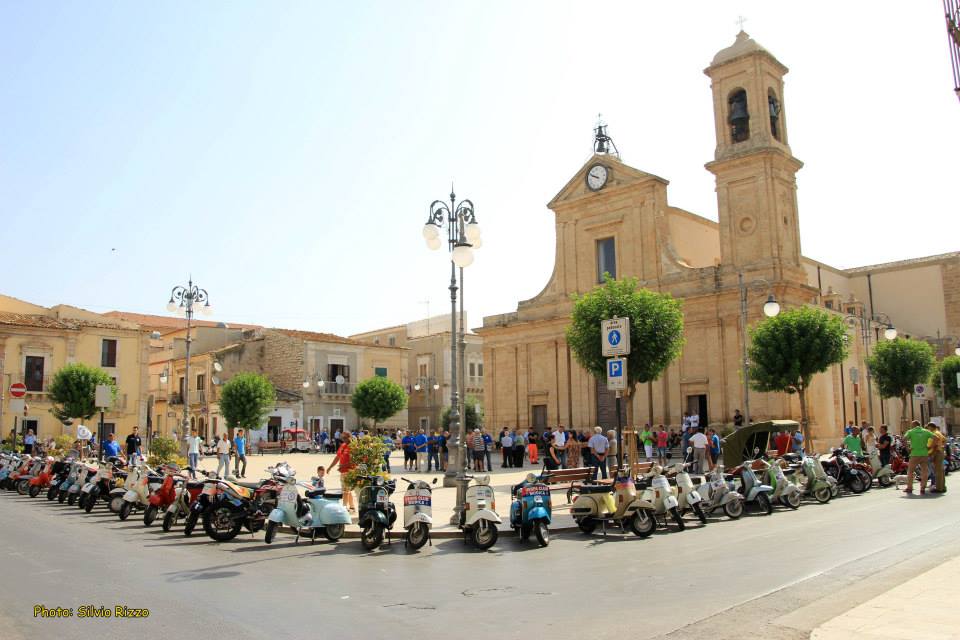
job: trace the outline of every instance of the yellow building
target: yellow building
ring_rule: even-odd
[[[846,420],[886,422],[896,427],[900,417],[898,400],[881,401],[866,375],[864,358],[891,322],[901,334],[921,338],[960,334],[960,252],[842,271],[804,257],[801,253],[795,175],[803,164],[791,154],[783,79],[788,69],[742,31],[733,45],[719,52],[705,71],[711,82],[717,143],[714,158],[705,167],[716,176],[719,222],[714,222],[668,204],[667,180],[623,164],[609,149],[600,128],[594,154],[549,203],[557,225],[554,273],[540,295],[519,303],[515,312],[486,317],[480,330],[487,369],[485,410],[488,426],[546,427],[558,424],[576,428],[614,424],[613,394],[576,364],[563,337],[572,308],[570,294],[587,292],[600,282],[605,271],[616,277],[636,277],[642,287],[673,294],[683,301],[686,343],[683,354],[656,381],[633,388],[627,404],[634,421],[678,425],[684,412],[698,413],[702,424],[731,424],[735,409],[743,411],[741,291],[747,291],[748,324],[760,321],[765,297],[772,293],[784,308],[813,304],[850,316],[851,354],[847,361],[816,377],[808,398],[814,447],[839,438]],[[800,418],[796,395],[749,392],[752,419]],[[907,411],[919,418],[938,410],[929,391]]]
[[[27,386],[26,403],[28,408],[26,416],[17,416],[20,428],[32,428],[42,440],[63,433],[75,434],[79,419],[68,429],[49,413],[51,406],[47,396],[49,386],[54,374],[67,363],[79,362],[102,368],[115,380],[118,390],[116,405],[105,412],[104,421],[106,430],[116,432],[121,438],[132,431],[133,426],[145,424],[148,346],[147,337],[136,324],[65,305],[48,308],[0,295],[0,377],[3,389],[2,416],[0,420],[5,435],[13,426],[13,416],[9,412],[9,388],[12,383],[21,382]],[[96,434],[98,415],[85,423]]]

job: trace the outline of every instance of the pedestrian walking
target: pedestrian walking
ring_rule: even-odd
[[[913,420],[911,429],[906,432],[903,437],[908,446],[910,455],[906,473],[907,477],[907,485],[904,491],[909,494],[913,494],[913,483],[915,474],[918,467],[920,474],[920,494],[925,494],[928,476],[929,444],[931,436],[929,431],[920,426],[919,421]]]
[[[934,485],[930,493],[943,493],[946,491],[945,482],[945,469],[944,465],[945,449],[947,440],[934,422],[929,422],[927,427],[932,436],[929,445],[930,463],[932,467],[932,473]]]
[[[704,473],[707,469],[706,463],[708,458],[708,439],[705,434],[695,431],[689,438],[689,442],[693,449],[694,473]],[[684,458],[686,455],[686,451],[684,448]]]
[[[539,460],[538,441],[539,437],[535,430],[531,427],[528,432],[527,437],[527,444],[528,458],[532,465],[539,465]]]
[[[246,438],[243,429],[236,429],[235,436],[233,442],[235,455],[234,470],[234,476],[241,478],[245,478],[245,474],[247,462],[245,453],[246,451]]]
[[[191,429],[185,439],[187,447],[188,464],[192,478],[196,480],[196,470],[199,466],[199,461],[200,445],[202,440],[197,434],[196,429]]]
[[[500,441],[502,460],[501,468],[508,468],[512,467],[512,456],[513,438],[511,434],[508,430],[504,429],[501,434]]]
[[[654,435],[650,427],[649,423],[645,423],[643,430],[639,435],[639,439],[642,445],[646,460],[647,462],[651,461],[653,457],[654,439]]]
[[[230,443],[226,432],[222,432],[215,448],[218,460],[217,475],[221,478],[225,479],[229,473],[230,467]]]
[[[353,487],[345,475],[356,467],[351,461],[350,444],[350,434],[345,432],[341,434],[341,443],[333,460],[327,470],[328,474],[335,464],[339,463],[338,471],[341,475],[341,484],[344,500],[344,504],[351,513],[355,511],[354,499],[352,491]]]
[[[664,425],[660,424],[656,433],[657,443],[657,454],[658,464],[662,466],[666,464],[667,459],[666,456],[669,440],[669,435]]]
[[[588,444],[591,454],[593,465],[592,477],[595,481],[599,472],[603,479],[607,479],[608,475],[607,470],[607,455],[610,448],[610,441],[602,434],[602,427],[596,426],[594,429],[594,435],[589,439]]]
[[[710,448],[710,468],[711,470],[715,468],[719,461],[721,450],[721,440],[715,429],[709,429],[707,434]]]
[[[142,441],[139,432],[139,427],[134,425],[132,432],[126,437],[126,454],[128,461],[133,465],[137,459],[142,459]]]

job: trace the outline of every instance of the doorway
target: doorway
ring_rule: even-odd
[[[280,431],[282,424],[282,418],[278,416],[272,416],[268,418],[267,430],[268,428],[267,440],[271,442],[277,442],[280,438]]]
[[[707,394],[701,394],[697,395],[687,395],[687,406],[686,411],[691,415],[697,415],[699,418],[699,425],[701,430],[705,430],[709,424]]]
[[[547,424],[547,405],[541,405],[532,405],[531,409],[532,413],[531,420],[532,425],[538,434],[542,434],[546,430]]]

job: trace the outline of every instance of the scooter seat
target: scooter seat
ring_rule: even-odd
[[[201,481],[190,480],[186,482],[187,489],[202,489],[205,484]]]
[[[784,475],[786,476],[790,476],[795,474],[796,473],[796,469],[792,468],[788,468],[783,471]]]
[[[581,494],[592,494],[609,493],[611,490],[610,486],[604,485],[585,484],[579,486],[576,490]]]
[[[309,499],[321,497],[326,497],[326,489],[312,489],[314,490],[309,490],[305,492],[305,496]]]
[[[232,484],[252,490],[256,490],[260,488],[260,483],[252,482],[232,482]]]

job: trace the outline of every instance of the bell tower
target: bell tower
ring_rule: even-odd
[[[717,144],[713,161],[705,166],[716,176],[722,265],[740,271],[763,272],[768,279],[806,282],[806,277],[800,261],[800,245],[795,176],[803,164],[793,156],[789,146],[783,92],[783,77],[789,70],[741,29],[733,45],[718,52],[704,74],[711,78]]]

